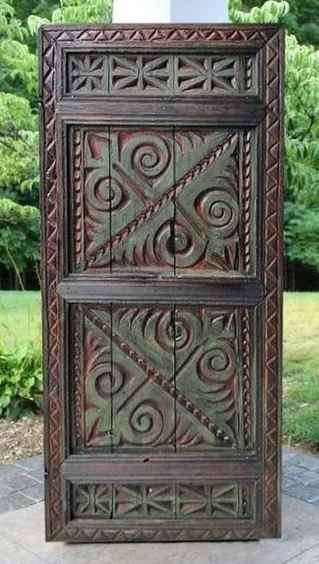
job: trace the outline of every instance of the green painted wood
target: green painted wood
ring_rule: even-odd
[[[174,187],[174,153],[173,132],[164,128],[156,129],[137,129],[124,128],[111,130],[111,163],[112,185],[114,189],[114,198],[116,202],[112,207],[111,225],[112,239],[112,272],[134,272],[138,274],[144,272],[163,272],[174,275],[174,252],[171,245],[174,211],[173,191]]]
[[[239,200],[239,132],[235,130],[217,130],[211,129],[191,130],[185,129],[176,130],[175,138],[177,147],[176,152],[176,229],[175,241],[176,245],[176,273],[178,277],[191,275],[196,271],[197,276],[217,276],[223,274],[236,274],[240,272],[239,265],[240,242],[239,235],[239,219],[240,215]]]

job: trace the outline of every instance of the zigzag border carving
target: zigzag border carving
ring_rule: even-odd
[[[281,48],[283,37],[283,30],[279,30],[268,42],[266,46],[266,104],[267,108],[266,123],[266,166],[265,189],[265,247],[264,280],[266,292],[264,319],[265,329],[265,379],[264,390],[265,412],[264,416],[265,442],[265,462],[264,501],[265,509],[264,520],[265,534],[275,536],[280,536],[280,527],[278,516],[280,508],[280,420],[279,397],[281,390],[281,353],[280,349],[281,331],[282,256],[282,202],[283,198],[282,141],[283,132],[282,91],[282,82],[283,78],[280,71],[283,54]]]
[[[61,465],[63,461],[62,428],[62,412],[60,372],[60,331],[59,322],[60,304],[57,292],[59,265],[58,234],[58,211],[59,191],[57,181],[56,124],[56,46],[51,37],[42,36],[42,59],[43,103],[44,107],[43,118],[43,166],[42,175],[44,183],[42,195],[44,218],[42,232],[43,259],[46,267],[44,283],[44,294],[46,318],[46,332],[44,336],[44,350],[46,362],[45,394],[48,413],[46,424],[47,443],[45,457],[46,472],[47,480],[46,485],[47,509],[47,536],[52,539],[62,531],[62,488]]]

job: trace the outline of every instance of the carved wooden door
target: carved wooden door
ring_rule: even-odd
[[[281,237],[282,161],[282,32],[277,26],[166,26],[43,27],[41,35],[42,57],[42,181],[44,293],[44,331],[46,380],[46,507],[48,540],[97,542],[247,539],[280,535],[280,490]]]

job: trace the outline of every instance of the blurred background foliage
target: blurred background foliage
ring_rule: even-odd
[[[40,187],[39,182],[38,135],[38,76],[37,31],[40,24],[53,22],[82,23],[111,21],[112,0],[4,0],[0,0],[0,240],[0,289],[17,288],[37,288],[39,283],[39,221],[38,200]],[[268,1],[264,3],[258,0],[230,0],[230,15],[233,22],[283,22],[288,28],[286,43],[286,123],[285,244],[287,272],[286,287],[293,288],[306,282],[306,286],[299,289],[319,289],[319,55],[317,49],[319,42],[319,0]],[[299,282],[289,275],[297,271],[301,273]]]

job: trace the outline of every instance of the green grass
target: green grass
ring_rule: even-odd
[[[284,301],[284,433],[285,442],[300,443],[319,446],[319,293],[286,293]],[[16,348],[21,347],[31,342],[40,343],[41,337],[40,308],[40,294],[36,292],[0,292],[0,343],[7,348]]]
[[[24,347],[31,343],[40,345],[41,341],[41,320],[40,316],[41,300],[39,292],[28,292],[0,291],[0,345],[8,349],[14,349]]]
[[[283,428],[286,442],[301,443],[319,447],[319,293],[287,293],[284,300],[284,390],[283,413]]]

